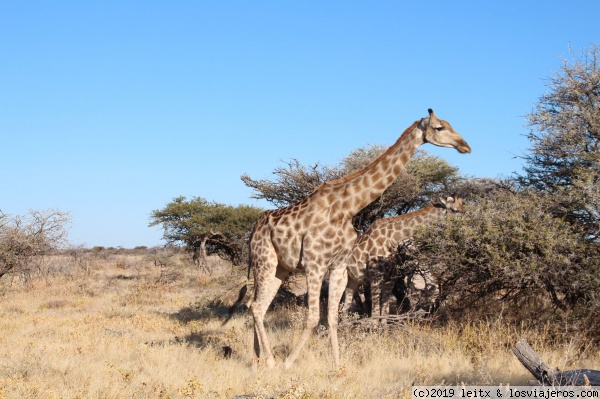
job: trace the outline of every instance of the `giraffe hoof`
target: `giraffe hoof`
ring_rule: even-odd
[[[292,368],[293,362],[289,360],[286,360],[283,365],[284,370],[288,370]]]

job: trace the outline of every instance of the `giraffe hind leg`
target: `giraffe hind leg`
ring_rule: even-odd
[[[319,304],[322,281],[325,273],[324,268],[307,268],[307,273],[308,309],[308,313],[304,329],[296,345],[284,363],[284,368],[287,369],[291,368],[291,367],[298,356],[302,348],[310,336],[314,327],[316,327],[319,321],[320,304]]]
[[[274,357],[272,353],[270,342],[268,338],[264,324],[265,316],[268,308],[275,296],[284,279],[290,273],[274,265],[272,261],[270,266],[263,263],[261,269],[256,268],[255,276],[256,284],[255,298],[250,308],[254,321],[254,350],[256,356],[259,360],[264,352],[266,363],[269,368],[274,367],[275,363]]]

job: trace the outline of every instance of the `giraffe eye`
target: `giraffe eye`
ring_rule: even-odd
[[[443,126],[442,126],[438,126],[440,127],[434,127],[435,130],[439,132],[445,129],[444,128]]]

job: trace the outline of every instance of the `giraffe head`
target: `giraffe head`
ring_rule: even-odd
[[[441,120],[436,117],[432,109],[428,109],[429,116],[420,120],[419,127],[423,132],[423,138],[424,142],[433,144],[440,147],[455,148],[460,153],[471,153],[471,148],[467,143],[452,127],[447,121]]]
[[[456,195],[454,196],[450,196],[445,200],[442,198],[440,198],[440,203],[445,207],[446,211],[449,211],[453,213],[464,213],[465,211],[462,203],[462,199],[456,196]]]

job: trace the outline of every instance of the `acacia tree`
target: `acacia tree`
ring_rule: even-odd
[[[10,272],[17,272],[28,279],[38,260],[55,250],[61,248],[67,244],[67,226],[71,219],[70,214],[54,209],[46,210],[30,210],[23,215],[8,215],[0,212],[0,277]],[[41,262],[37,262],[39,266]]]
[[[594,45],[571,63],[564,60],[560,71],[547,80],[548,91],[540,99],[534,111],[527,116],[531,130],[528,136],[532,144],[530,153],[523,157],[526,162],[523,175],[518,176],[518,181],[523,185],[544,193],[555,195],[558,199],[553,210],[554,214],[582,227],[587,237],[593,240],[599,239],[600,215],[599,210],[600,196],[600,48]]]
[[[458,169],[439,157],[433,156],[420,149],[410,161],[391,186],[378,198],[366,207],[354,218],[353,223],[358,230],[362,231],[375,220],[385,216],[400,215],[422,207],[442,193],[446,194],[458,188],[465,180],[458,174]],[[310,166],[305,166],[295,159],[274,170],[275,179],[253,179],[246,174],[241,176],[242,181],[255,191],[251,198],[264,199],[278,207],[295,204],[307,196],[322,183],[336,179],[361,169],[384,152],[387,146],[371,146],[353,151],[336,166],[324,166],[318,163]]]
[[[252,227],[262,210],[256,207],[245,205],[233,206],[209,201],[200,197],[193,197],[189,200],[183,196],[175,198],[162,209],[152,211],[150,226],[162,224],[164,230],[163,237],[169,244],[183,244],[186,250],[192,253],[194,260],[205,265],[207,255],[216,254],[231,261],[235,264],[242,264],[246,259],[246,243]]]

